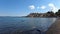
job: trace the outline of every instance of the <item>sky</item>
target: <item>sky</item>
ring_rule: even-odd
[[[0,16],[25,16],[29,14],[30,13],[36,13],[34,12],[39,13],[45,13],[52,10],[54,13],[57,12],[58,9],[60,9],[60,0],[0,0]]]

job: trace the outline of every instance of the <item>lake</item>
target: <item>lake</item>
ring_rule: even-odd
[[[31,34],[33,33],[37,34],[35,33],[38,33],[36,29],[41,30],[39,31],[43,32],[47,31],[50,26],[55,22],[56,18],[25,18],[19,17],[21,18],[17,17],[0,17],[0,34],[23,34],[20,32],[24,32],[22,33],[27,34],[25,33],[31,30],[33,30]]]

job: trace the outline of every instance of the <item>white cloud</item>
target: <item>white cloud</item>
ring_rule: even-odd
[[[48,5],[50,8],[54,13],[58,11],[58,9],[53,3],[49,3]]]
[[[29,8],[29,9],[34,10],[35,8],[35,6],[34,5],[30,5]]]
[[[46,8],[46,6],[42,6],[39,8],[44,9]]]

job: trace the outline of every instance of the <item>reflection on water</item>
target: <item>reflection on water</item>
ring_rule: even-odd
[[[34,29],[37,29],[41,31],[46,31],[51,25],[52,24],[55,22],[56,18],[19,18],[7,17],[8,18],[4,17],[0,17],[0,34],[18,34],[18,31],[20,33],[19,34],[22,34],[20,32],[23,32],[23,30],[26,34],[27,31],[31,33],[29,30],[33,30],[33,32],[37,33],[35,32],[38,32]]]

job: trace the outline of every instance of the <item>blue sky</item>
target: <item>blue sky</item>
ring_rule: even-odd
[[[46,11],[53,10],[51,11],[56,12],[60,7],[60,0],[0,0],[0,16],[24,16],[29,14],[30,13],[36,12],[43,13],[48,12]]]

